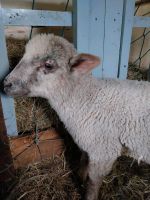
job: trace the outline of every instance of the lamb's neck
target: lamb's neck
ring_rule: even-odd
[[[81,110],[84,107],[82,106],[87,107],[83,110],[88,110],[88,107],[91,107],[90,97],[92,98],[92,95],[89,94],[93,92],[93,86],[92,79],[88,77],[87,79],[82,80],[77,84],[73,83],[73,82],[68,84],[67,86],[62,88],[62,87],[57,90],[54,95],[51,95],[48,100],[53,108],[57,113],[66,126],[66,127],[71,126],[73,125],[71,124],[76,122],[76,120],[80,114]],[[82,114],[84,115],[83,111]],[[92,84],[92,88],[91,86]]]

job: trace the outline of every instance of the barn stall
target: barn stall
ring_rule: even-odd
[[[49,32],[63,36],[76,45],[78,51],[90,53],[100,56],[102,59],[102,63],[98,68],[93,71],[93,75],[99,78],[111,77],[115,78],[126,79],[128,74],[129,79],[147,80],[149,77],[149,66],[150,62],[149,57],[149,30],[150,24],[149,15],[150,5],[148,1],[123,1],[115,0],[113,7],[111,1],[107,0],[81,1],[70,2],[40,2],[38,1],[17,3],[17,1],[2,1],[1,7],[1,27],[0,31],[1,37],[1,66],[0,71],[1,81],[8,72],[9,68],[12,69],[18,62],[23,54],[25,45],[29,38],[40,32]],[[70,144],[71,139],[59,119],[56,113],[50,107],[45,100],[37,98],[19,98],[13,99],[1,94],[1,154],[1,198],[4,199],[9,194],[7,198],[12,199],[80,199],[84,190],[83,186],[79,181],[76,173],[80,156],[80,152],[73,142]],[[101,188],[100,195],[100,199],[150,199],[150,167],[143,162],[139,167],[137,162],[129,158],[123,156],[115,163],[111,173],[105,179]],[[38,185],[39,190],[36,189]]]

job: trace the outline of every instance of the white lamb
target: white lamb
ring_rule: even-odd
[[[51,105],[56,111],[70,133],[74,140],[79,146],[83,150],[88,153],[89,159],[89,164],[87,169],[88,175],[92,184],[88,184],[87,195],[87,200],[94,200],[98,198],[98,193],[99,187],[102,182],[104,176],[109,173],[116,158],[121,155],[122,149],[124,147],[128,148],[128,154],[137,160],[142,158],[143,161],[150,163],[150,83],[146,82],[131,81],[127,80],[123,81],[117,80],[98,80],[91,75],[91,70],[99,64],[99,58],[93,55],[85,54],[78,54],[74,48],[69,42],[62,38],[51,34],[43,34],[35,37],[27,44],[25,53],[19,64],[16,67],[6,78],[4,83],[6,94],[13,96],[39,96],[47,99]]]

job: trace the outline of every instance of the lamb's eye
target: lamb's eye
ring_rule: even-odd
[[[53,65],[50,63],[47,62],[44,64],[45,68],[50,70],[53,69]]]

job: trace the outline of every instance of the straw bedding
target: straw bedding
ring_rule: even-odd
[[[31,199],[36,200],[77,200],[81,199],[81,193],[80,191],[84,190],[83,186],[79,183],[77,189],[77,183],[73,180],[76,180],[75,176],[68,166],[63,155],[60,157],[56,157],[49,159],[41,161],[43,162],[33,164],[18,172],[15,180],[16,184],[9,196],[6,200],[14,200],[18,199],[29,200]],[[130,158],[124,157],[120,157],[116,162],[113,167],[112,172],[107,176],[105,178],[101,187],[99,196],[99,200],[150,200],[150,166],[143,163],[139,166],[136,161],[134,161]]]

